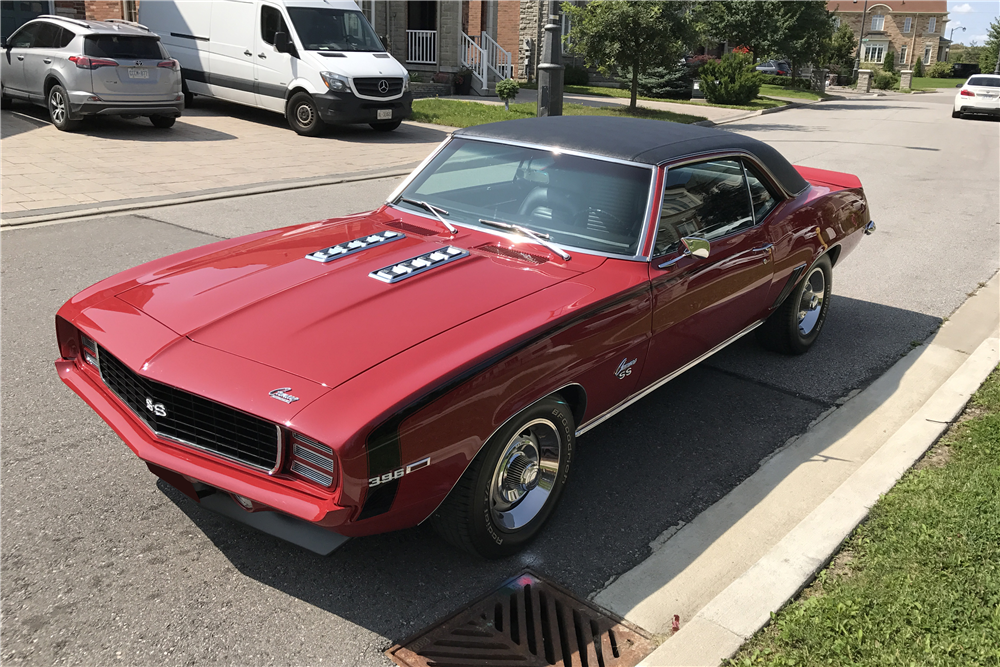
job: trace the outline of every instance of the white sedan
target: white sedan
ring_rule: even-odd
[[[971,76],[956,95],[952,114],[952,118],[960,118],[967,114],[985,114],[1000,116],[1000,75],[988,75],[981,74]]]

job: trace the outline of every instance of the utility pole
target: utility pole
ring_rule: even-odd
[[[553,0],[549,2],[548,21],[544,28],[542,60],[538,67],[537,77],[538,87],[537,116],[562,116],[563,98],[564,67],[561,63],[561,26],[560,3]]]
[[[853,74],[853,79],[856,83],[858,79],[858,75],[860,67],[861,57],[863,46],[865,26],[865,22],[867,15],[867,8],[868,0],[865,0],[861,23],[861,34],[859,41],[858,49]],[[857,4],[858,0],[853,0],[853,4]]]

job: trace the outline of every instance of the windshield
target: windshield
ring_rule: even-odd
[[[341,9],[302,7],[287,7],[288,14],[303,45],[304,49],[318,51],[348,51],[385,52],[384,47],[361,12]]]
[[[157,37],[107,35],[87,36],[84,43],[84,51],[86,56],[118,59],[139,59],[158,60],[165,57]]]
[[[562,154],[552,151],[455,138],[450,142],[404,190],[401,196],[414,200],[425,201],[449,212],[449,221],[496,231],[478,222],[482,219],[518,224],[540,233],[549,234],[553,242],[561,246],[621,255],[635,256],[639,246],[654,170],[643,166],[622,164],[599,159]],[[402,202],[396,205],[427,214],[421,208]]]

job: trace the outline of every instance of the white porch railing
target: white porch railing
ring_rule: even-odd
[[[487,85],[487,70],[486,51],[481,47],[467,34],[463,32],[462,36],[460,52],[461,60],[462,65],[470,69],[480,82],[481,87],[485,88]]]
[[[502,48],[487,32],[483,31],[479,43],[482,47],[485,53],[487,65],[500,80],[511,78],[512,74],[512,57],[510,52]]]
[[[437,31],[429,30],[407,30],[407,61],[408,63],[437,65]]]

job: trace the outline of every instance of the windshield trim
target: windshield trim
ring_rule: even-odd
[[[632,254],[613,253],[584,248],[560,242],[559,246],[569,251],[576,251],[581,253],[615,259],[648,262],[651,257],[642,253],[648,237],[653,207],[658,203],[655,198],[657,175],[659,166],[574,150],[564,150],[557,146],[539,144],[509,140],[451,134],[415,169],[404,180],[386,199],[385,205],[415,215],[428,218],[438,224],[438,220],[425,213],[412,211],[407,208],[399,208],[394,202],[411,183],[448,144],[457,139],[521,147],[569,155],[647,169],[650,174],[648,191],[643,223],[636,252]],[[508,234],[500,230],[456,220],[450,220],[456,226],[481,231],[503,237],[514,242],[523,242],[526,236],[518,234]]]

